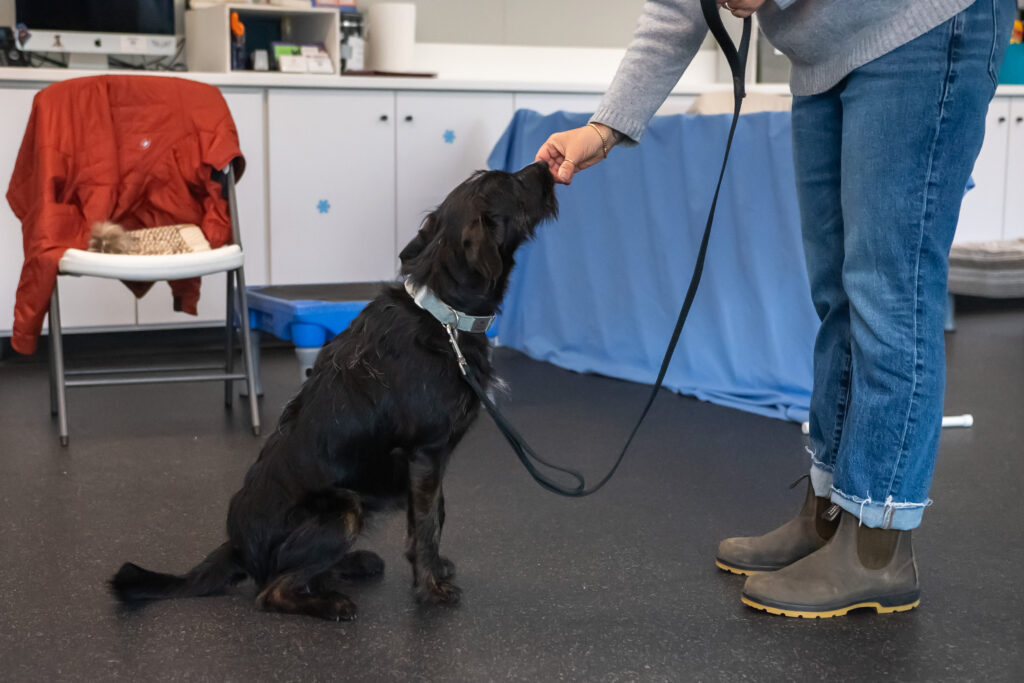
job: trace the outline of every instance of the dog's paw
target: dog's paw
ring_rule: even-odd
[[[367,580],[381,577],[385,567],[383,559],[377,554],[368,550],[358,550],[346,554],[335,567],[334,572],[339,578],[347,580]]]
[[[425,578],[420,584],[417,594],[420,601],[432,604],[446,606],[454,606],[459,603],[461,596],[461,589],[453,583],[447,580],[436,578]]]
[[[323,585],[298,588],[279,580],[267,586],[257,597],[256,602],[258,608],[264,611],[291,614],[301,614],[333,621],[346,621],[354,619],[357,613],[357,606],[348,596]]]
[[[346,595],[339,593],[330,593],[321,600],[318,605],[321,609],[317,610],[314,615],[324,619],[336,621],[350,621],[356,618],[357,614],[357,608],[354,602]]]
[[[455,565],[452,561],[445,557],[439,557],[439,562],[437,572],[436,572],[439,579],[446,580],[450,579],[455,576]]]

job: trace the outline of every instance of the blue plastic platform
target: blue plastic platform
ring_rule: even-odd
[[[247,288],[250,327],[253,331],[252,339],[254,364],[258,383],[260,333],[268,333],[294,344],[300,367],[300,379],[304,381],[309,374],[320,348],[349,326],[354,319],[379,292],[383,282],[330,284],[257,286]]]
[[[319,348],[346,328],[380,290],[382,282],[357,283],[253,287],[247,288],[251,329],[269,333],[281,339],[293,342],[297,348]]]

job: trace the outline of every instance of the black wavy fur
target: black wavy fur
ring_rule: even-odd
[[[290,403],[230,503],[227,522],[228,540],[184,576],[156,573],[126,562],[110,582],[114,594],[124,602],[216,594],[247,576],[256,582],[259,608],[333,619],[353,619],[357,608],[342,591],[342,581],[381,575],[384,561],[370,551],[350,551],[370,513],[406,507],[408,526],[406,556],[412,565],[414,586],[419,599],[438,604],[456,604],[460,591],[452,581],[454,565],[438,553],[445,514],[442,478],[451,453],[477,416],[480,404],[461,376],[444,328],[428,313],[418,308],[400,285],[387,285],[351,325],[321,350],[310,376]],[[532,237],[538,224],[558,213],[552,178],[546,166],[538,162],[513,174],[498,171],[478,172],[455,189],[424,222],[417,236],[401,251],[402,273],[418,285],[426,285],[451,307],[473,315],[493,315],[501,304],[517,247]],[[459,346],[483,383],[493,378],[485,336],[461,333]]]

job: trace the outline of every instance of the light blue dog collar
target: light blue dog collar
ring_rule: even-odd
[[[476,333],[487,333],[496,316],[473,316],[457,311],[438,298],[428,287],[424,286],[418,288],[407,278],[404,285],[407,292],[418,306],[432,315],[444,325],[453,327],[461,331]]]

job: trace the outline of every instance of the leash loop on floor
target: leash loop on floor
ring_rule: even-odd
[[[744,81],[751,30],[751,18],[743,19],[742,37],[738,49],[733,43],[721,20],[716,0],[701,0],[702,11],[712,33],[724,52],[733,76],[734,110],[726,144],[723,160],[693,272],[684,300],[654,385],[642,412],[612,468],[597,484],[588,489],[580,472],[551,463],[540,457],[515,428],[500,412],[481,386],[459,348],[455,332],[449,324],[445,326],[459,363],[462,374],[514,451],[531,477],[542,487],[554,493],[569,497],[583,497],[598,492],[615,474],[661,388],[682,330],[693,302],[702,274],[717,203],[745,92]],[[537,464],[568,476],[576,482],[575,487],[567,487],[548,476],[538,468]]]

